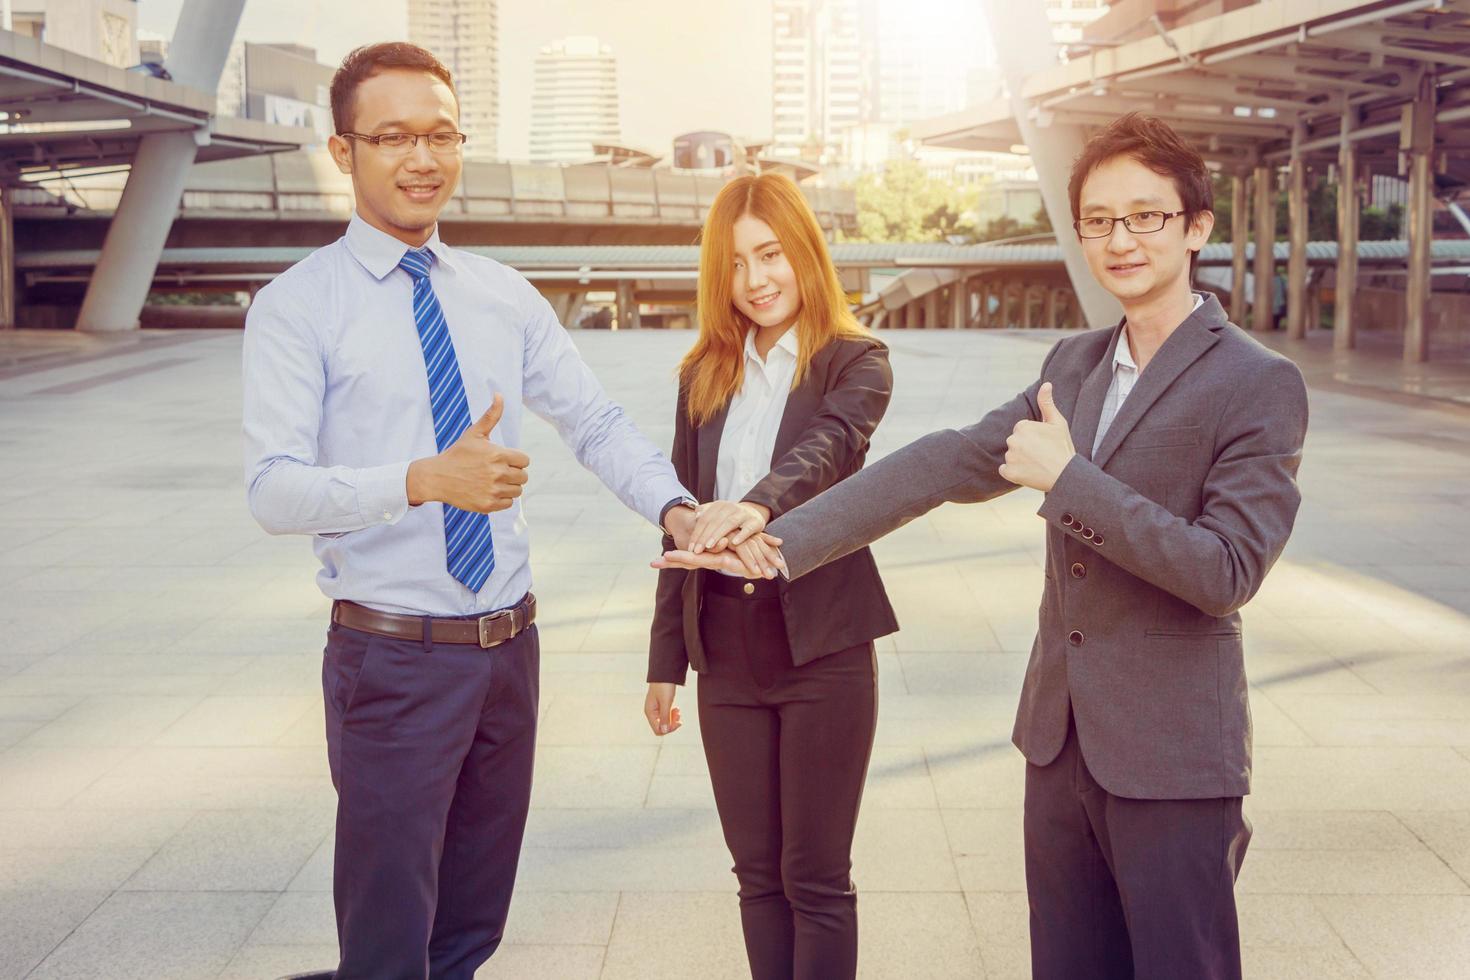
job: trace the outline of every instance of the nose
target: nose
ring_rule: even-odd
[[[747,265],[746,281],[747,293],[754,293],[765,285],[768,281],[768,277],[761,267],[760,262]]]
[[[1107,242],[1107,250],[1121,254],[1131,251],[1137,244],[1137,239],[1121,220],[1115,221]]]
[[[437,160],[429,147],[427,139],[420,137],[405,160],[405,166],[414,171],[432,171],[437,169],[438,165]]]

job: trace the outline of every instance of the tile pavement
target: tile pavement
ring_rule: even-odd
[[[322,747],[319,669],[325,611],[307,541],[265,536],[246,514],[240,478],[238,333],[143,334],[115,341],[55,333],[0,336],[0,978],[263,978],[331,963],[334,939],[330,892],[333,799]],[[1306,501],[1290,549],[1245,615],[1257,741],[1257,790],[1247,803],[1256,831],[1238,890],[1250,977],[1465,977],[1470,960],[1470,409],[1404,395],[1414,376],[1367,357],[1342,368],[1320,358],[1312,365],[1312,428],[1302,479]],[[744,976],[732,875],[713,810],[691,697],[684,731],[659,743],[638,716],[656,537],[579,468],[546,424],[527,426],[533,474],[527,499],[545,650],[537,785],[507,945],[480,975],[517,980]],[[1042,531],[1036,495],[1023,491],[987,506],[940,509],[876,547],[904,632],[880,642],[881,720],[854,860],[862,908],[863,977],[1025,977],[1029,955],[1019,821],[1023,764],[1006,740],[1039,598]],[[898,387],[874,448],[882,454],[935,427],[965,422],[1030,380],[1053,336],[1043,333],[890,333]],[[636,421],[661,445],[671,438],[672,368],[689,335],[579,333],[583,353]],[[153,364],[158,370],[117,378],[113,369]]]

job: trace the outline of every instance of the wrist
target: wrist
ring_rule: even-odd
[[[426,457],[410,463],[405,480],[407,497],[410,506],[416,506],[437,499],[435,493],[434,464],[437,457]]]
[[[743,506],[751,509],[757,513],[761,519],[763,523],[767,523],[771,520],[772,510],[766,505],[747,500],[741,502]]]

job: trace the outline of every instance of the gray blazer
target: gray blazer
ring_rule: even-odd
[[[853,551],[945,502],[979,502],[1016,488],[997,474],[1016,421],[1041,418],[1036,397],[1043,379],[1052,382],[1055,402],[1069,422],[1077,452],[1038,511],[1048,524],[1045,591],[1012,739],[1032,764],[1045,765],[1057,757],[1066,735],[1070,705],[1086,760],[1097,781],[1112,795],[1149,799],[1223,798],[1249,793],[1251,737],[1239,609],[1254,595],[1288,540],[1301,497],[1295,480],[1307,423],[1307,393],[1298,367],[1231,324],[1212,296],[1167,339],[1140,377],[1095,454],[1091,452],[1122,326],[1064,338],[1049,351],[1037,383],[967,428],[934,432],[891,454],[771,523],[793,578]]]

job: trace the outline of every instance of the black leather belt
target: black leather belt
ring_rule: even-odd
[[[494,647],[513,638],[532,624],[536,615],[536,598],[529,593],[513,607],[477,617],[457,618],[430,618],[383,612],[346,600],[334,601],[331,621],[343,627],[393,638],[423,640],[425,619],[429,622],[429,638],[436,643],[475,644],[483,648]]]

